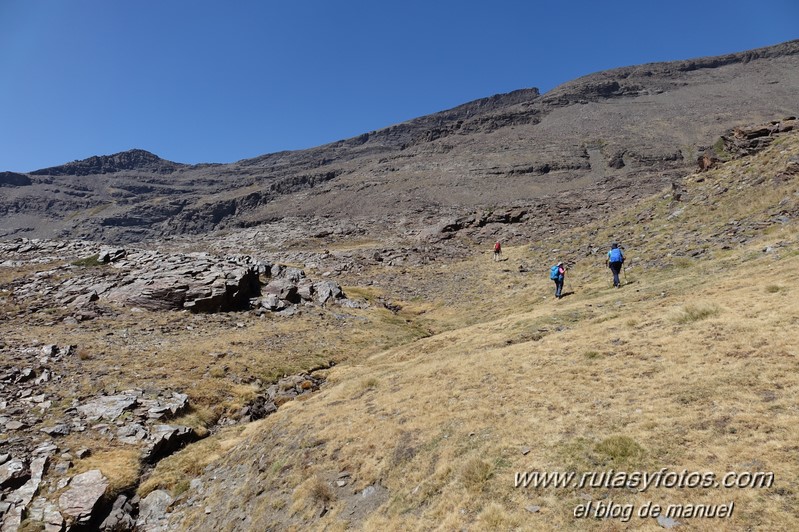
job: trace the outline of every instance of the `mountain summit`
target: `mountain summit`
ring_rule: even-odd
[[[165,160],[147,151],[139,149],[134,149],[105,156],[95,156],[85,159],[76,161],[59,166],[42,169],[30,172],[31,175],[40,175],[61,176],[72,175],[76,176],[105,174],[123,171],[137,170],[160,174],[170,173],[187,165],[185,165]]]

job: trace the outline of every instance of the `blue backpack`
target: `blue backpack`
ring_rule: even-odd
[[[622,262],[623,260],[623,255],[621,249],[617,248],[615,248],[610,250],[609,255],[609,262]]]
[[[550,278],[551,280],[555,280],[559,279],[560,275],[559,274],[559,267],[560,266],[556,265],[551,267],[550,272]]]

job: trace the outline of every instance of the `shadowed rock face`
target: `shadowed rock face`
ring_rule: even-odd
[[[10,172],[0,172],[0,187],[11,187],[28,186],[32,184],[31,178],[26,175]]]
[[[164,160],[153,154],[139,149],[135,149],[108,156],[94,156],[84,160],[76,161],[60,166],[43,169],[31,172],[31,175],[68,176],[79,176],[112,173],[134,170],[146,171],[161,174],[169,174],[186,165]]]
[[[274,153],[229,164],[181,165],[140,150],[93,158],[25,174],[0,173],[0,235],[84,238],[114,242],[137,241],[171,235],[204,233],[219,228],[246,227],[291,216],[325,215],[338,220],[362,216],[384,223],[432,212],[458,217],[485,207],[526,207],[541,203],[552,205],[567,192],[590,206],[608,190],[622,190],[626,194],[653,192],[694,166],[706,143],[734,127],[796,115],[799,98],[799,40],[771,47],[723,56],[626,67],[584,76],[542,95],[535,89],[524,89],[471,102],[454,108],[308,150]]]

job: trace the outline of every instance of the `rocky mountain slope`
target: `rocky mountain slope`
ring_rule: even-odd
[[[423,266],[395,276],[434,290],[415,307],[418,319],[428,319],[429,335],[331,369],[319,394],[255,424],[225,457],[211,464],[186,492],[175,497],[165,519],[173,529],[297,529],[620,530],[624,529],[769,530],[793,529],[799,521],[794,509],[799,465],[793,454],[797,412],[793,405],[799,386],[793,370],[798,346],[789,329],[799,318],[791,296],[799,284],[799,131],[778,134],[766,149],[681,178],[677,184],[618,211],[607,221],[572,229],[527,246],[509,249],[506,263],[494,263],[484,254],[446,264]],[[638,489],[617,485],[539,487],[519,484],[517,472],[654,472],[713,472],[718,483],[699,488],[663,486]],[[618,238],[625,245],[629,258],[622,291],[609,288],[610,276],[597,249]],[[575,507],[615,505],[638,512],[647,505],[678,506],[670,516],[629,513],[601,519],[575,517]],[[561,257],[569,263],[565,299],[553,300],[545,267]],[[722,474],[777,479],[774,483],[721,487]],[[727,517],[700,517],[686,508],[729,508]]]
[[[229,233],[225,239],[171,240],[164,247],[209,246],[214,253],[100,247],[96,243],[19,239],[2,242],[0,272],[0,520],[8,530],[247,530],[332,529],[605,530],[678,526],[701,530],[795,529],[799,466],[795,458],[797,377],[795,329],[799,314],[793,295],[799,285],[799,129],[796,120],[752,125],[722,138],[707,162],[656,193],[617,207],[602,220],[544,233],[531,244],[505,247],[503,260],[495,263],[473,234],[503,221],[463,217],[439,228],[435,244],[378,248],[353,229],[319,238],[302,226],[277,248],[245,256],[223,257],[225,248],[241,249],[257,235],[258,227]],[[634,490],[607,486],[517,487],[516,471],[673,471],[773,473],[777,484],[757,487]],[[646,503],[736,505],[730,518],[574,518],[574,507],[611,502],[640,509]],[[613,289],[602,256],[611,241],[621,241],[629,256],[622,290]],[[554,301],[547,267],[560,259],[568,263],[566,298]],[[535,220],[512,223],[535,231]]]
[[[730,128],[796,114],[799,97],[799,40],[771,47],[718,57],[626,67],[589,75],[542,94],[532,88],[482,99],[445,111],[309,150],[275,153],[228,164],[181,165],[139,150],[88,159],[24,174],[0,173],[0,235],[83,238],[120,243],[254,225],[293,216],[306,223],[314,216],[361,221],[363,230],[377,236],[388,224],[406,224],[417,231],[430,224],[422,216],[464,216],[482,210],[517,207],[554,209],[565,197],[591,214],[595,206],[620,197],[630,199],[654,191],[690,168],[712,140]]]
[[[624,68],[583,77],[543,95],[533,89],[500,95],[325,146],[220,165],[183,165],[137,150],[27,173],[0,172],[0,519],[2,530],[427,530],[601,530],[683,528],[687,530],[792,530],[797,528],[797,343],[799,271],[799,123],[796,116],[798,41],[730,56]],[[655,471],[670,470],[772,473],[777,484],[758,487],[635,490],[615,487],[525,487],[516,485],[517,471]],[[576,518],[574,508],[613,502],[639,510],[647,504],[727,504],[729,518]],[[611,289],[603,252],[615,240],[629,253],[622,290]],[[568,263],[566,298],[554,301],[547,267],[558,260]],[[493,262],[486,242],[505,241],[504,260]]]

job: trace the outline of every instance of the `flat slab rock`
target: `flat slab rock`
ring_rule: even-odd
[[[77,523],[87,523],[91,518],[95,507],[108,488],[109,480],[98,470],[92,470],[76,475],[72,480],[67,491],[60,496],[58,503],[62,514]]]
[[[133,408],[138,402],[138,397],[133,394],[120,394],[122,395],[101,396],[77,407],[78,412],[91,421],[96,421],[102,419],[109,421],[113,421],[121,415],[125,411]]]

